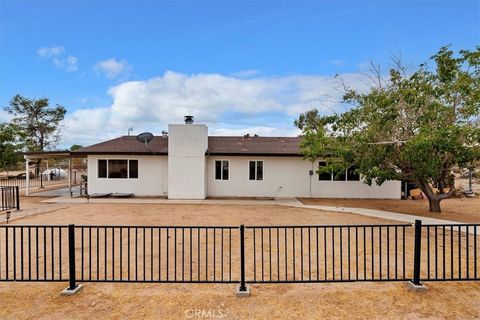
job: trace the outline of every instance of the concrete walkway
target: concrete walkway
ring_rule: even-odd
[[[275,199],[278,205],[288,206],[309,209],[339,212],[345,212],[357,214],[370,217],[379,218],[402,222],[414,224],[416,220],[421,220],[423,225],[434,224],[449,224],[458,225],[463,223],[455,221],[419,216],[373,209],[330,206],[312,205],[306,205],[295,198],[279,198]],[[468,232],[472,234],[475,233],[474,227],[470,227]],[[462,231],[465,232],[467,228],[461,227]],[[479,233],[480,227],[477,227],[477,234]]]
[[[422,223],[427,224],[460,224],[458,222],[447,220],[431,218],[420,216],[404,214],[399,213],[380,210],[361,208],[342,207],[332,206],[310,205],[306,205],[294,198],[289,199],[276,199],[277,204],[282,205],[302,208],[311,209],[315,209],[328,211],[341,212],[348,212],[371,217],[380,218],[397,221],[411,223],[415,223],[415,220],[422,220]]]
[[[68,187],[66,188],[61,188],[48,190],[31,193],[29,196],[48,197],[55,197],[70,196],[70,192]],[[80,192],[80,186],[72,186],[72,193],[78,195]]]
[[[24,217],[33,215],[53,212],[58,210],[65,209],[72,206],[64,203],[53,203],[51,204],[46,205],[39,207],[30,209],[15,211],[17,210],[11,210],[11,214],[9,222],[11,222],[19,219]],[[5,223],[6,221],[6,214],[2,214],[0,217],[0,223]]]

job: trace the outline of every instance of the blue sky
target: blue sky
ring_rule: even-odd
[[[471,49],[480,44],[480,1],[181,1],[43,1],[1,0],[0,8],[0,105],[4,106],[17,93],[33,98],[47,97],[69,109],[62,131],[64,138],[60,147],[76,143],[87,144],[126,133],[129,127],[134,127],[134,134],[148,129],[157,134],[171,122],[182,122],[182,115],[192,113],[197,121],[207,123],[212,134],[229,134],[258,133],[262,135],[295,135],[293,121],[298,114],[315,106],[326,113],[343,111],[346,107],[339,103],[341,93],[332,75],[342,74],[351,86],[363,89],[362,73],[371,59],[388,69],[392,54],[400,54],[408,65],[414,66],[424,61],[443,45],[451,44],[453,49]],[[5,114],[0,113],[0,119],[8,119]]]

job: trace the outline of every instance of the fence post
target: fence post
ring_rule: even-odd
[[[43,175],[44,174],[40,173],[40,188],[44,188],[43,183]]]
[[[414,263],[413,278],[411,282],[415,289],[425,289],[425,288],[420,281],[421,258],[421,248],[422,226],[422,220],[415,220],[414,239]]]
[[[75,227],[72,223],[68,227],[68,236],[69,258],[69,286],[62,291],[62,295],[71,295],[75,294],[81,290],[82,285],[77,285],[76,280],[75,252]]]
[[[72,224],[68,226],[69,248],[69,290],[74,290],[76,287],[76,278],[75,257],[75,232],[74,225]]]
[[[241,267],[240,274],[241,278],[239,287],[237,288],[236,295],[238,297],[245,297],[249,296],[249,288],[246,286],[245,279],[245,237],[244,233],[245,229],[244,225],[240,225],[240,269]]]
[[[16,199],[16,209],[19,210],[20,210],[20,203],[19,190],[19,186],[17,186],[15,187]]]

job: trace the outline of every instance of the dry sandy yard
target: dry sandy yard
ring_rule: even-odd
[[[86,319],[101,318],[195,319],[193,308],[221,317],[226,314],[226,319],[282,319],[303,318],[307,319],[330,318],[419,318],[472,319],[480,317],[480,286],[478,282],[463,283],[428,283],[429,291],[422,293],[413,293],[402,283],[302,284],[253,285],[252,296],[246,299],[235,298],[233,294],[235,285],[139,284],[100,284],[86,283],[84,292],[74,297],[61,297],[58,293],[67,285],[63,283],[0,283],[0,294],[2,300],[0,318],[81,318]],[[80,204],[68,208],[15,220],[15,224],[66,224],[70,223],[92,225],[100,224],[131,225],[237,225],[242,223],[253,225],[326,224],[356,224],[389,223],[388,221],[349,214],[276,206],[179,205],[150,205],[135,204],[121,205],[99,204]]]
[[[0,295],[2,299],[0,311],[0,318],[5,319],[180,319],[202,319],[192,317],[192,310],[197,309],[216,312],[217,317],[212,319],[417,319],[478,319],[480,315],[480,283],[456,283],[430,283],[428,291],[420,293],[410,291],[405,283],[327,284],[257,285],[252,288],[252,294],[249,298],[241,299],[234,297],[234,285],[119,284],[86,284],[84,290],[78,296],[64,297],[58,294],[66,285],[59,283],[15,284],[0,284]]]
[[[389,211],[408,214],[469,223],[480,223],[480,198],[463,198],[462,199],[452,198],[441,201],[442,213],[433,213],[429,212],[428,200],[394,200],[372,199],[315,199],[301,198],[301,202],[308,205],[321,205],[328,206],[351,207],[374,209]]]

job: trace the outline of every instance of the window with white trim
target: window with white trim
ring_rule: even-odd
[[[331,172],[323,172],[318,174],[319,181],[330,181],[332,180],[332,176]],[[319,164],[319,168],[328,166],[326,161],[320,161]]]
[[[138,160],[122,159],[98,159],[98,178],[119,179],[138,179]]]
[[[347,181],[360,181],[360,176],[356,171],[357,168],[354,164],[347,169]]]
[[[263,161],[249,161],[249,180],[255,181],[262,181],[263,179],[263,167],[264,169]]]
[[[341,170],[339,171],[335,171],[333,174],[333,181],[346,181],[346,170]]]
[[[227,160],[215,160],[215,180],[229,180],[229,161]]]

